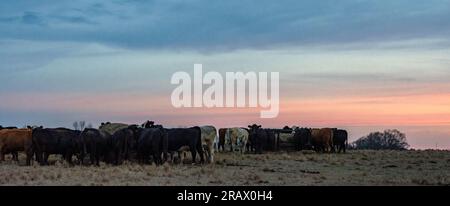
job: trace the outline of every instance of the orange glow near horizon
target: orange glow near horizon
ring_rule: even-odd
[[[220,123],[215,120],[225,121],[228,117],[235,121],[246,122],[261,122],[275,126],[290,125],[298,124],[320,126],[330,126],[343,125],[347,126],[394,125],[450,125],[450,94],[438,94],[416,95],[393,97],[351,97],[335,98],[293,99],[281,99],[280,114],[276,119],[259,119],[259,113],[263,108],[187,108],[176,109],[172,107],[169,97],[161,96],[149,96],[145,94],[29,94],[20,95],[15,94],[10,96],[0,103],[0,107],[13,111],[22,109],[35,110],[88,112],[107,114],[134,116],[138,119],[147,116],[163,116],[167,119],[171,119],[178,124],[182,124],[186,116],[192,116],[192,120],[185,122],[187,124],[198,118],[208,118],[213,123]]]

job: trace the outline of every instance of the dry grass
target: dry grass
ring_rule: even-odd
[[[140,165],[133,163],[126,163],[118,167],[103,164],[99,167],[89,166],[70,166],[56,157],[52,157],[51,166],[42,167],[35,164],[29,167],[23,165],[24,158],[22,155],[20,165],[10,160],[0,163],[0,185],[84,185],[88,186],[101,185],[450,185],[450,151],[429,151],[351,151],[347,154],[317,154],[309,151],[286,153],[288,152],[269,153],[261,155],[243,155],[228,153],[221,153],[216,155],[215,164],[203,165],[180,164],[176,165],[167,164],[157,167],[153,165]]]

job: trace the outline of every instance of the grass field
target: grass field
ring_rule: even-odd
[[[258,155],[249,154],[243,155],[228,153],[222,153],[216,154],[215,164],[203,165],[179,164],[175,165],[167,164],[157,167],[153,165],[141,165],[134,163],[126,163],[120,166],[112,166],[103,164],[99,167],[89,166],[69,166],[57,156],[52,157],[51,166],[39,167],[36,163],[32,166],[24,166],[24,157],[22,156],[19,165],[9,159],[0,164],[0,185],[139,185],[240,185],[271,185],[275,186],[280,185],[450,185],[450,151],[351,151],[346,154],[317,154],[309,151],[301,152],[281,152]]]

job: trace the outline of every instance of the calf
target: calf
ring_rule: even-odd
[[[177,152],[184,146],[188,146],[192,156],[192,163],[196,163],[196,156],[198,152],[199,154],[201,159],[201,163],[205,162],[204,161],[202,144],[201,139],[201,131],[200,127],[193,127],[189,128],[182,128],[166,129],[166,130],[168,134],[168,151],[173,152]]]

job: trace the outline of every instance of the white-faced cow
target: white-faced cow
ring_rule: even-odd
[[[249,132],[246,130],[242,128],[228,128],[226,134],[226,141],[229,145],[231,149],[231,151],[235,151],[233,150],[238,149],[241,153],[241,154],[245,152],[249,136]]]
[[[215,127],[213,126],[202,126],[200,127],[201,131],[201,139],[202,145],[206,155],[206,159],[208,163],[213,163],[214,159],[214,142],[217,136],[217,131]]]

